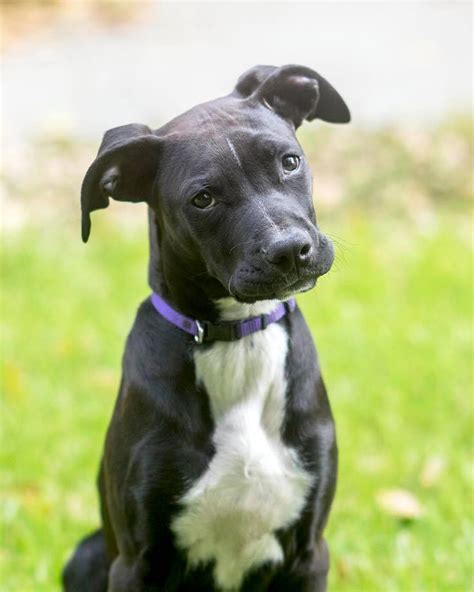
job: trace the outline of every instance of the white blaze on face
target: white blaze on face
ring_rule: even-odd
[[[301,468],[295,451],[285,446],[281,439],[281,428],[284,416],[286,389],[285,367],[288,345],[286,331],[277,324],[271,324],[266,329],[234,342],[217,342],[205,349],[195,348],[196,379],[203,384],[208,392],[215,423],[213,438],[216,452],[207,470],[192,486],[182,500],[183,509],[172,525],[179,546],[186,550],[190,565],[214,561],[214,575],[217,585],[224,590],[237,590],[249,570],[267,562],[277,563],[283,561],[283,552],[274,534],[276,530],[290,525],[300,516],[311,482],[311,476]],[[241,304],[229,297],[218,302],[222,320],[236,320],[271,312],[276,307],[277,301],[267,301],[254,304]]]
[[[226,141],[229,148],[232,154],[237,162],[238,166],[242,169],[242,165],[241,161],[233,144],[227,137],[226,140]]]

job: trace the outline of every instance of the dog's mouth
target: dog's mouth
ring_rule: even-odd
[[[228,286],[230,295],[238,301],[246,303],[252,303],[262,300],[272,300],[270,299],[284,300],[299,293],[305,292],[311,289],[315,286],[318,276],[314,274],[305,274],[305,277],[300,277],[295,280],[288,282],[276,281],[267,281],[265,282],[252,280],[248,280],[237,285],[230,281]]]

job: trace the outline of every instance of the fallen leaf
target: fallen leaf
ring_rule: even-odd
[[[391,490],[383,490],[378,493],[376,499],[379,506],[386,513],[398,518],[403,519],[410,520],[419,518],[422,513],[421,505],[415,496],[407,490],[399,489],[393,489]]]

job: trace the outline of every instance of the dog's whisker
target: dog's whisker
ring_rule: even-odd
[[[355,243],[344,238],[329,232],[325,232],[326,235],[334,242],[338,244],[343,245],[348,248],[357,247],[359,246],[358,243]]]

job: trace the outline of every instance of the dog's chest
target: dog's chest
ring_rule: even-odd
[[[182,500],[183,509],[172,525],[179,546],[186,550],[190,564],[214,562],[214,578],[222,590],[237,590],[247,571],[266,562],[279,562],[283,560],[282,550],[274,534],[277,529],[287,527],[297,519],[303,507],[311,479],[299,463],[295,451],[285,446],[280,436],[285,410],[286,389],[285,366],[288,345],[286,331],[278,325],[270,325],[266,330],[232,343],[215,343],[209,349],[195,352],[196,378],[206,386],[215,422],[214,441],[216,452],[206,472],[195,482]]]

